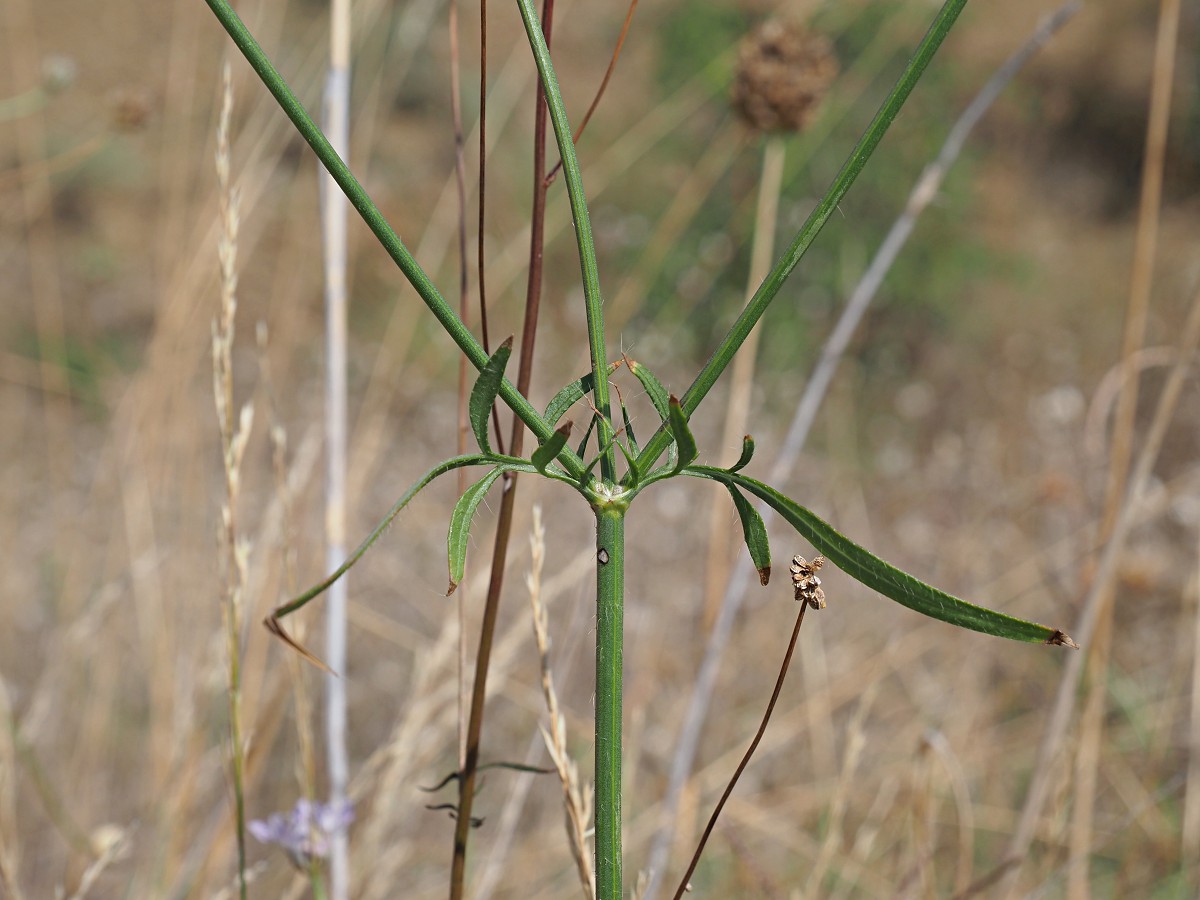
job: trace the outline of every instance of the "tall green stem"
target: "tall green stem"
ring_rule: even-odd
[[[597,535],[597,607],[595,741],[595,824],[597,900],[620,900],[622,893],[621,801],[622,721],[624,523],[625,507],[608,505],[596,507]]]
[[[607,360],[603,320],[603,311],[595,249],[588,208],[570,126],[545,37],[532,0],[517,0],[543,88],[552,126],[560,152],[576,236],[581,268],[590,351],[595,406],[601,414],[598,424],[599,445],[605,449],[601,461],[601,478],[611,483],[615,477],[615,451],[611,448],[612,434],[609,388],[606,376]]]

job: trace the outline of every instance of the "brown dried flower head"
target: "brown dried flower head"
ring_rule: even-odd
[[[814,610],[826,608],[826,599],[821,580],[816,574],[823,566],[825,562],[824,556],[817,556],[809,563],[803,556],[795,555],[791,563],[790,569],[795,592],[796,601],[805,603]]]
[[[826,37],[796,24],[777,19],[769,19],[741,42],[732,96],[733,107],[748,125],[760,131],[800,131],[809,124],[839,69],[831,43]]]

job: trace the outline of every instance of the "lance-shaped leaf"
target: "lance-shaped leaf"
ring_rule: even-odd
[[[543,417],[551,427],[555,426],[559,420],[572,406],[586,395],[592,392],[594,381],[593,374],[589,372],[562,388],[554,397],[547,406]],[[611,363],[607,369],[610,376],[615,370],[619,363]]]
[[[587,464],[581,477],[579,482],[580,486],[584,486],[587,482],[596,466],[601,462],[607,452],[612,448],[614,444],[619,444],[618,438],[615,434],[606,444],[601,447],[598,454],[591,462]],[[623,446],[622,449],[628,460],[628,454]]]
[[[691,464],[698,457],[698,450],[697,445],[688,425],[687,418],[678,399],[672,394],[669,399],[668,424],[678,450],[678,457],[673,468],[673,472],[678,472],[684,467]]]
[[[726,471],[732,473],[737,472],[749,464],[753,456],[755,449],[755,443],[751,435],[745,435],[743,439],[743,444],[741,454],[738,461]]]
[[[478,444],[483,453],[491,453],[488,432],[489,418],[504,377],[504,372],[512,350],[513,339],[510,335],[495,351],[481,370],[470,395],[468,407],[470,421]]]
[[[669,421],[670,415],[670,400],[668,391],[652,372],[645,366],[626,356],[624,360],[628,368],[639,380],[659,415],[662,423],[666,425]],[[677,444],[672,441],[668,448],[668,454],[667,465],[674,471],[679,455]]]
[[[626,460],[628,467],[628,475],[625,482],[629,488],[635,487],[641,482],[641,471],[636,459],[636,447],[632,448],[627,448],[624,442],[617,440],[616,445]]]
[[[327,671],[326,665],[289,635],[282,626],[282,619],[306,605],[324,592],[358,562],[411,500],[425,487],[442,474],[466,466],[495,464],[496,458],[473,454],[451,458],[441,463],[426,473],[400,497],[376,527],[339,568],[322,581],[297,597],[273,609],[263,622],[266,628],[302,655],[308,661]]]
[[[470,529],[474,515],[489,489],[494,483],[509,467],[499,466],[489,472],[479,481],[467,489],[460,498],[452,513],[448,536],[448,552],[450,580],[447,596],[451,595],[457,588],[464,575],[466,555]]]
[[[554,460],[565,445],[573,426],[573,422],[569,420],[562,425],[558,427],[552,436],[535,450],[531,457],[531,462],[538,471],[544,474],[548,465]]]
[[[589,418],[589,423],[584,436],[577,449],[577,455],[582,458],[586,451],[587,444],[597,424],[598,417],[594,414]],[[587,480],[588,473],[586,470],[581,476],[581,483]],[[590,470],[590,465],[587,470]]]
[[[743,475],[705,466],[692,466],[685,473],[739,487],[764,501],[792,526],[833,564],[866,586],[917,612],[962,627],[992,635],[1021,641],[1050,643],[1074,647],[1074,642],[1062,631],[1008,616],[954,597],[890,565],[838,532],[833,527],[799,504],[765,484]]]
[[[648,368],[632,359],[625,357],[626,365],[642,385],[663,422],[667,422],[669,418],[669,396],[668,392],[661,382]]]
[[[630,448],[635,455],[639,452],[637,439],[633,429],[633,425],[626,406],[622,398],[620,404],[624,428],[626,434],[628,438]]]
[[[727,485],[742,525],[744,538],[752,561],[759,575],[761,584],[767,586],[771,572],[771,559],[767,531],[761,515],[739,490],[731,484]]]

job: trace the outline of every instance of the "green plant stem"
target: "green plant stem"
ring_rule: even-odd
[[[783,256],[755,293],[680,401],[685,414],[691,416],[730,362],[848,191],[875,150],[964,7],[968,0],[947,0],[924,37],[904,71],[838,174],[824,197],[810,215]],[[647,444],[638,459],[639,469],[649,471],[671,442],[670,430],[661,427]]]
[[[575,230],[582,276],[593,380],[593,395],[596,408],[601,414],[598,425],[598,444],[603,450],[601,460],[601,476],[610,484],[615,478],[615,451],[611,445],[612,432],[609,385],[605,376],[607,369],[607,355],[603,323],[603,309],[594,243],[585,193],[570,126],[545,37],[532,0],[517,0],[518,4],[539,73],[551,122],[559,149]]]
[[[319,128],[274,67],[260,46],[226,0],[205,0],[221,24],[281,107],[404,275],[452,339],[477,369],[482,369],[488,358],[487,352],[445,300]],[[506,379],[502,383],[500,397],[542,442],[547,440],[553,432],[533,406],[523,397],[513,384]],[[571,475],[578,476],[583,472],[583,464],[571,450],[565,448],[558,460]],[[592,253],[592,272],[595,267]]]
[[[595,733],[595,828],[597,900],[620,900],[622,893],[621,805],[623,633],[624,509],[617,506],[599,506],[595,509],[597,525],[597,613]]]

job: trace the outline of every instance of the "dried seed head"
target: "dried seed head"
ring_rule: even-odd
[[[816,573],[823,565],[825,561],[823,557],[817,555],[810,564],[803,556],[798,555],[793,558],[790,568],[797,601],[807,603],[813,610],[826,608],[826,598],[820,580]]]
[[[826,37],[796,24],[770,18],[741,42],[731,102],[739,115],[751,127],[760,131],[799,131],[807,126],[836,75],[839,67],[830,42]]]

